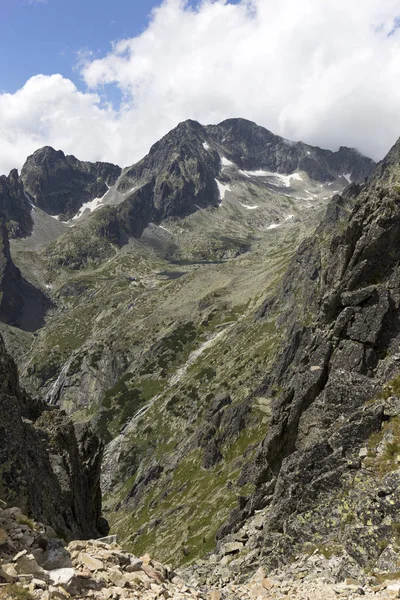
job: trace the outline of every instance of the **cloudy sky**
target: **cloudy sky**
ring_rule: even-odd
[[[85,160],[107,160],[126,166],[141,158],[153,143],[180,121],[190,118],[206,123],[215,123],[232,116],[248,118],[287,138],[335,149],[342,145],[353,146],[375,159],[380,159],[400,135],[400,0],[205,0],[201,2],[176,0],[1,0],[0,81],[0,173],[22,165],[26,156],[46,143]]]

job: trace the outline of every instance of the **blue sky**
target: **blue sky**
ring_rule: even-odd
[[[101,56],[111,51],[111,41],[136,36],[146,27],[152,8],[160,4],[160,0],[47,0],[46,2],[38,0],[0,0],[0,17],[1,25],[0,48],[0,91],[13,92],[24,84],[29,77],[41,73],[48,75],[60,73],[82,87],[82,82],[76,67],[79,52],[89,50]]]
[[[248,118],[284,137],[335,150],[341,145],[352,146],[375,159],[381,159],[400,134],[400,0],[362,0],[362,4],[345,0],[158,0],[0,0],[0,174],[21,167],[27,156],[41,146],[50,145],[85,160],[105,160],[126,166],[142,158],[153,143],[183,120],[190,118],[205,123],[217,123],[226,118],[240,117]]]

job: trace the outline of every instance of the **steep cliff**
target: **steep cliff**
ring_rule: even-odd
[[[315,235],[301,245],[285,277],[279,294],[267,300],[259,316],[260,322],[280,307],[278,324],[287,340],[280,355],[256,393],[267,395],[273,400],[273,410],[267,434],[254,459],[243,468],[239,481],[253,484],[256,490],[234,510],[228,523],[220,529],[218,537],[237,531],[258,510],[263,511],[259,531],[247,542],[261,552],[262,562],[270,567],[289,562],[296,553],[318,547],[343,557],[339,572],[350,575],[360,567],[378,572],[395,570],[398,539],[400,472],[398,468],[400,399],[399,375],[400,311],[400,167],[398,142],[363,187],[351,186],[344,195],[335,197]]]
[[[0,176],[0,214],[4,216],[6,220],[9,233],[11,237],[24,237],[30,235],[33,229],[32,208],[30,200],[25,192],[24,187],[18,175],[18,173],[14,168],[7,177],[4,175]]]
[[[89,426],[74,427],[71,421],[61,412],[49,409],[44,403],[31,399],[20,387],[16,366],[6,351],[1,337],[0,342],[0,411],[1,415],[0,434],[0,496],[3,501],[20,507],[27,514],[51,526],[61,536],[67,539],[81,537],[88,538],[107,531],[106,522],[101,517],[101,498],[99,482],[103,446],[92,432]]]

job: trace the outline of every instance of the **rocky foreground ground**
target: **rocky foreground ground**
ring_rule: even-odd
[[[318,567],[324,557],[317,555],[299,561],[285,573],[274,572],[268,578],[261,567],[244,583],[237,584],[233,581],[211,587],[198,585],[189,574],[177,573],[168,565],[162,565],[147,554],[139,558],[125,551],[116,543],[115,536],[90,541],[73,541],[67,546],[50,527],[32,521],[18,508],[2,508],[0,512],[0,600],[58,600],[91,598],[101,600],[126,600],[131,599],[154,600],[174,599],[223,600],[245,599],[249,600],[291,598],[306,600],[327,600],[339,598],[355,598],[362,596],[369,598],[391,598],[400,597],[400,581],[392,580],[379,582],[348,580],[334,584]]]

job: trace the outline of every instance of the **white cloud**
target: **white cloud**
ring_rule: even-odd
[[[381,158],[400,134],[400,31],[395,31],[400,13],[400,0],[363,0],[362,4],[345,0],[242,0],[233,5],[223,0],[205,0],[194,11],[181,0],[166,0],[153,12],[150,24],[140,36],[115,43],[109,55],[96,60],[89,54],[81,67],[82,75],[91,92],[80,92],[71,82],[58,75],[33,77],[14,95],[0,94],[0,171],[21,163],[29,152],[46,143],[86,159],[110,160],[127,166],[145,154],[152,143],[183,119],[194,118],[206,124],[237,116],[249,118],[284,136],[335,149],[341,144],[355,146],[373,158]],[[118,112],[100,100],[106,98],[109,84],[118,86],[124,97]]]

